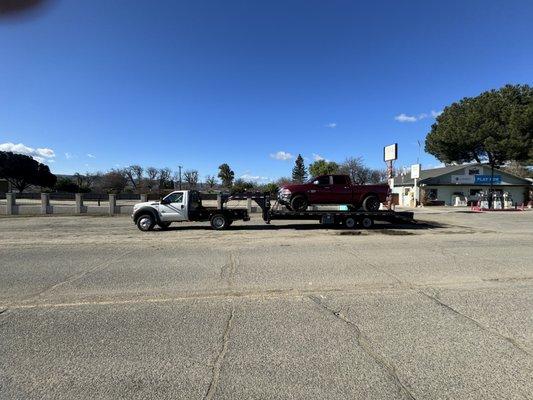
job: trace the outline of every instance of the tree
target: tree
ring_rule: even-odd
[[[199,174],[197,170],[186,170],[184,173],[184,178],[185,180],[188,184],[189,188],[194,188],[197,186],[199,178]]]
[[[80,188],[78,184],[74,182],[70,179],[66,177],[62,177],[57,180],[55,187],[56,192],[73,193],[78,193]]]
[[[144,170],[143,169],[140,165],[132,165],[123,169],[124,173],[127,178],[132,185],[134,189],[135,190],[139,189],[138,188],[141,184]]]
[[[232,186],[234,178],[234,171],[231,170],[230,166],[226,163],[219,165],[219,171],[218,176],[221,180],[223,186],[229,188]]]
[[[371,169],[365,166],[362,157],[349,157],[341,164],[339,168],[339,172],[350,176],[350,179],[356,184],[363,184],[367,183],[370,179],[371,173]]]
[[[490,90],[472,98],[465,98],[445,108],[443,112],[432,126],[426,138],[425,150],[444,163],[487,162],[491,168],[491,176],[494,176],[494,168],[503,165],[509,161],[533,161],[533,88],[527,85],[507,85],[497,90]],[[491,178],[491,193],[493,183]]]
[[[300,154],[299,154],[295,161],[295,166],[293,167],[292,174],[292,178],[294,182],[301,183],[305,182],[307,178],[307,173],[303,158]]]
[[[244,180],[239,178],[239,179],[235,180],[231,189],[231,193],[234,194],[240,193],[244,193],[251,190],[255,188],[256,186],[253,182],[247,181]]]
[[[334,174],[339,172],[339,166],[336,162],[323,160],[319,160],[310,164],[309,169],[310,174],[314,177],[322,175]]]
[[[533,178],[533,169],[522,163],[515,161],[513,161],[509,163],[502,169],[505,170],[505,171],[517,176],[524,178]]]
[[[217,182],[215,177],[211,175],[207,175],[205,179],[206,184],[208,185],[209,189],[213,189]]]
[[[55,184],[58,178],[51,173],[48,166],[38,162],[31,157],[26,155],[0,151],[0,177],[5,179],[20,192],[23,192],[28,186],[32,185],[52,188]]]
[[[157,176],[158,176],[159,172],[157,168],[153,167],[148,167],[146,170],[146,179],[144,180],[144,184],[149,191],[151,192],[155,185]]]
[[[161,190],[167,188],[172,188],[173,190],[173,183],[171,179],[172,171],[167,167],[168,168],[163,168],[158,171],[158,184],[159,190]]]
[[[126,186],[128,181],[127,179],[121,170],[112,170],[103,175],[102,179],[102,183],[103,189],[109,192],[119,193],[123,192]]]

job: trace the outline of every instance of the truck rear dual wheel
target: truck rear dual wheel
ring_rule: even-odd
[[[228,217],[227,217],[223,214],[216,214],[211,217],[210,223],[212,228],[216,230],[221,230],[225,229],[230,226],[232,221],[230,221]]]

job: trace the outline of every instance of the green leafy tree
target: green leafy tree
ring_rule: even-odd
[[[80,188],[78,184],[74,182],[70,179],[65,177],[60,177],[57,181],[56,186],[55,184],[55,189],[57,192],[72,193],[78,193]]]
[[[302,156],[299,154],[295,161],[295,166],[293,167],[292,174],[292,178],[294,182],[301,183],[305,182],[307,178],[307,171]]]
[[[247,181],[244,180],[239,178],[239,179],[235,180],[231,189],[231,193],[234,194],[243,193],[254,190],[256,186],[253,182]]]
[[[533,161],[533,88],[527,85],[507,85],[502,88],[485,92],[476,97],[463,99],[445,108],[443,112],[432,126],[426,138],[425,150],[444,163],[486,162],[490,165],[493,176],[495,167],[503,165],[509,161]]]
[[[231,170],[230,166],[226,163],[219,165],[219,171],[218,176],[221,180],[223,186],[229,188],[232,186],[234,179],[234,171]]]
[[[10,152],[0,151],[0,177],[5,179],[20,192],[23,192],[28,186],[32,185],[51,188],[56,184],[57,177],[51,173],[48,166],[38,162],[29,156]]]
[[[309,169],[310,174],[314,177],[322,175],[334,174],[339,172],[339,166],[336,162],[323,160],[319,160],[310,164]]]

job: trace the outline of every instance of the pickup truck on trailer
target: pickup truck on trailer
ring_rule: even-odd
[[[375,211],[379,210],[381,204],[386,202],[390,193],[390,189],[388,185],[357,185],[353,184],[349,176],[338,174],[333,174],[329,175],[324,175],[312,178],[308,182],[301,184],[290,184],[282,186],[278,193],[278,201],[292,211],[305,211],[309,205],[316,204],[333,204],[348,205],[351,209],[356,210],[362,207],[366,211]]]
[[[397,212],[389,210],[377,211],[306,210],[300,211],[283,210],[271,205],[269,195],[258,193],[250,193],[234,195],[220,195],[219,207],[203,207],[200,192],[193,190],[174,191],[159,202],[149,202],[139,203],[134,206],[132,217],[138,228],[143,231],[152,230],[156,224],[162,229],[167,229],[172,222],[195,221],[209,221],[213,229],[218,230],[226,229],[236,220],[250,221],[250,217],[245,209],[228,209],[223,204],[229,200],[254,200],[262,210],[262,218],[268,224],[273,220],[315,220],[325,225],[342,226],[349,228],[354,228],[358,225],[364,228],[371,228],[375,221],[400,222],[413,222],[413,212]]]
[[[231,225],[233,221],[238,220],[248,221],[250,219],[246,209],[235,209],[204,207],[199,192],[195,190],[183,190],[181,191],[175,191],[166,196],[160,202],[155,201],[139,203],[134,205],[132,217],[134,222],[141,231],[148,231],[153,229],[156,225],[163,229],[167,229],[172,222],[197,221],[209,221],[212,227],[217,230],[224,229]]]

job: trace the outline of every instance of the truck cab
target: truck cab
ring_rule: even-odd
[[[163,229],[168,229],[171,223],[175,222],[194,221],[211,221],[211,226],[215,229],[224,229],[228,227],[236,220],[249,220],[247,210],[238,209],[212,208],[203,206],[200,192],[193,190],[179,190],[169,194],[159,201],[153,201],[138,203],[134,205],[132,219],[139,229],[143,231],[148,231],[153,229],[156,225]]]

